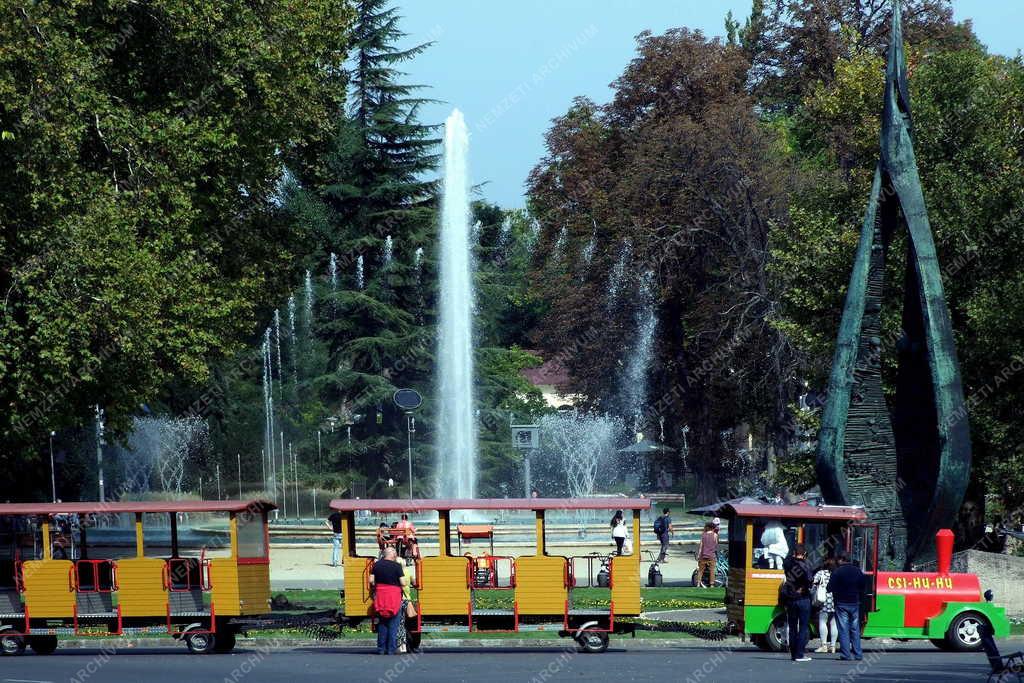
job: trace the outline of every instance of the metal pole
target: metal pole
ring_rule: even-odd
[[[55,435],[55,431],[51,431],[49,438],[50,463],[51,467],[51,478],[52,498],[54,503],[57,503],[55,480],[55,465],[53,449],[53,439]]]
[[[286,479],[288,467],[285,461],[286,455],[284,452],[284,436],[282,430],[281,436],[282,468],[280,472],[281,476],[281,490],[282,512],[283,516],[287,519],[287,490]],[[275,496],[277,493],[275,490]]]
[[[202,486],[202,478],[200,475],[199,480],[199,496],[201,500],[204,500]]]
[[[261,463],[263,479],[264,487],[265,491],[267,487],[266,450],[261,448]]]
[[[312,490],[312,496],[313,508],[312,517],[315,518],[317,517],[316,493],[315,486]]]
[[[317,431],[318,443],[318,473],[322,473],[322,458],[321,435],[321,431],[319,430]]]
[[[216,475],[217,491],[217,499],[222,500],[221,480],[220,475],[220,467],[218,462],[215,468]]]
[[[408,466],[409,488],[409,499],[413,500],[413,479],[412,456],[412,435],[415,430],[415,424],[413,416],[407,413],[408,448]]]
[[[239,499],[243,498],[242,497],[242,493],[241,464],[240,453],[236,453],[238,468],[238,491]]]
[[[299,508],[299,490],[297,476],[297,454],[293,451],[291,442],[289,444],[289,452],[292,456],[293,478],[295,494],[295,502],[296,500],[295,510],[296,520],[300,519]]]

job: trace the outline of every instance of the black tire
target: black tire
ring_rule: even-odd
[[[982,631],[989,627],[987,619],[977,612],[966,612],[956,616],[951,623],[946,634],[947,647],[952,651],[961,652],[975,652],[982,650]]]
[[[10,635],[0,636],[0,655],[7,656],[13,656],[22,655],[26,647],[26,643],[24,638],[20,636]]]
[[[605,652],[609,645],[609,636],[607,632],[599,631],[591,628],[587,628],[579,632],[575,637],[580,651],[585,653],[596,654]]]
[[[939,649],[945,651],[950,651],[949,643],[944,639],[930,639],[930,642]]]
[[[36,655],[51,655],[57,648],[58,644],[58,640],[56,636],[30,636],[28,644]]]
[[[765,642],[766,650],[774,652],[785,652],[788,648],[783,639],[783,634],[788,628],[786,621],[782,619],[776,619],[763,636]]]
[[[219,631],[216,635],[214,645],[214,652],[223,654],[232,652],[236,644],[236,632],[228,630],[223,632]]]
[[[764,634],[751,634],[750,639],[751,643],[759,649],[763,651],[771,651],[771,648]]]
[[[212,633],[204,632],[188,632],[183,637],[187,647],[192,654],[208,654],[214,651],[217,639]]]

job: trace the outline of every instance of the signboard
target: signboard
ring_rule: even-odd
[[[511,425],[513,446],[522,449],[535,449],[539,447],[539,425]]]
[[[394,393],[393,398],[394,403],[401,409],[405,411],[411,411],[419,408],[422,403],[422,398],[418,392],[412,389],[399,389]]]

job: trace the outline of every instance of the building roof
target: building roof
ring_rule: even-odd
[[[272,510],[277,507],[274,503],[263,500],[254,499],[250,500],[199,501],[193,500],[131,502],[127,501],[105,502],[20,503],[0,504],[0,516],[7,515],[96,514],[199,512],[235,512]]]
[[[525,368],[520,371],[522,376],[535,386],[552,386],[558,388],[567,387],[570,383],[571,379],[567,369],[558,356],[543,362],[540,366],[532,368]],[[533,354],[540,356],[540,351],[528,351]]]
[[[725,503],[718,511],[719,516],[730,518],[735,517],[751,517],[789,519],[799,519],[808,521],[821,520],[829,521],[833,520],[862,521],[867,521],[867,513],[863,507],[855,506],[835,506],[787,505],[747,504],[741,503],[735,504]]]
[[[341,511],[406,512],[466,510],[561,510],[567,511],[582,510],[614,510],[619,509],[642,510],[651,508],[652,500],[644,498],[610,497],[574,498],[459,499],[336,499],[331,501],[330,508]]]

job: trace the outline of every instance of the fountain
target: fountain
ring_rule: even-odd
[[[416,282],[418,286],[421,283],[422,267],[424,251],[422,247],[418,247],[415,251],[414,256],[414,267]]]
[[[152,480],[157,478],[161,491],[181,495],[188,461],[199,461],[203,449],[207,446],[208,428],[204,420],[197,416],[180,418],[158,417],[137,417],[133,419],[132,431],[128,438],[127,448],[118,448],[124,475],[124,491],[132,493],[147,493],[153,490]]]
[[[638,307],[636,313],[636,337],[625,370],[623,379],[622,414],[628,418],[632,418],[634,432],[639,433],[643,429],[642,419],[647,399],[647,380],[653,353],[653,343],[657,320],[655,299],[653,290],[654,284],[654,274],[649,270],[641,279],[638,290]]]
[[[615,308],[620,290],[626,273],[627,266],[632,256],[632,244],[628,237],[623,241],[618,258],[615,263],[609,276],[608,289],[608,295],[606,303],[606,307],[610,311]]]
[[[305,272],[304,284],[305,314],[304,324],[307,335],[312,327],[313,316],[314,296],[313,284],[311,272],[308,268]]]
[[[356,261],[356,267],[355,274],[356,286],[358,290],[364,290],[364,259],[362,254],[358,254]]]
[[[382,269],[386,269],[390,266],[393,256],[393,239],[390,234],[386,236],[384,243],[382,257]]]
[[[439,376],[438,393],[439,409],[437,447],[438,454],[436,495],[441,498],[474,498],[476,493],[477,465],[477,427],[475,422],[472,329],[471,320],[473,305],[470,241],[470,217],[468,163],[468,132],[462,113],[455,109],[445,122],[444,145],[444,170],[440,236],[440,291],[437,359]]]

